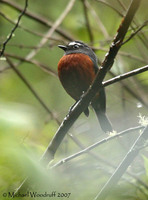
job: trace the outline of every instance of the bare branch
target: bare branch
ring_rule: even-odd
[[[104,4],[112,9],[117,13],[118,13],[119,16],[123,17],[124,15],[117,9],[107,2],[103,0],[94,0],[100,3]]]
[[[117,53],[119,54],[118,55],[127,57],[131,59],[133,59],[141,62],[145,64],[147,64],[147,61],[144,59],[135,55],[125,52],[121,51]],[[107,48],[99,47],[90,47],[94,50],[97,50],[106,52],[109,50]]]
[[[135,158],[136,157],[143,146],[147,141],[148,139],[148,125],[143,131],[143,132],[137,139],[127,154],[117,168],[106,184],[104,186],[100,192],[96,197],[94,200],[104,200],[109,193],[111,192],[111,190],[120,179],[127,169],[131,164]]]
[[[28,59],[30,59],[34,57],[43,45],[47,42],[47,38],[50,38],[54,32],[62,22],[67,15],[69,13],[73,6],[75,2],[75,0],[70,0],[70,1],[65,9],[55,22],[49,30],[45,35],[45,37],[41,40],[37,46],[37,48],[29,53],[26,57]]]
[[[104,87],[108,86],[109,85],[117,82],[130,77],[144,72],[148,70],[148,65],[145,66],[140,68],[138,68],[136,69],[131,71],[117,76],[111,79],[109,79],[109,80],[102,83]]]
[[[56,116],[52,112],[45,104],[35,91],[29,83],[21,73],[14,65],[8,57],[5,58],[7,58],[7,62],[8,62],[10,66],[18,76],[25,84],[27,87],[35,97],[40,103],[46,111],[50,114],[53,119],[55,119],[58,124],[60,124],[60,123]]]
[[[125,89],[126,89],[128,93],[138,100],[140,102],[147,107],[148,107],[148,105],[147,101],[144,100],[143,96],[139,96],[141,95],[137,94],[137,91],[135,91],[130,88],[128,83],[121,81],[120,83],[124,88]],[[110,73],[109,71],[110,75],[112,75],[114,78],[116,75],[114,73],[110,71]]]
[[[41,37],[46,37],[44,34],[37,32],[31,30],[21,25],[19,25],[17,26],[25,31],[30,33],[31,34]],[[15,24],[17,23],[12,20],[2,12],[0,10],[0,14],[1,16],[12,24],[17,25]],[[53,37],[47,37],[47,39],[54,40],[55,41],[62,42],[63,40],[59,38]]]
[[[86,25],[88,32],[91,44],[92,42],[93,44],[93,34],[91,29],[88,15],[87,2],[86,0],[82,0],[83,7],[84,13],[86,24]]]
[[[119,28],[115,38],[109,50],[109,52],[106,56],[100,68],[92,85],[79,101],[73,108],[69,114],[66,117],[57,131],[57,132],[47,148],[41,159],[41,160],[44,164],[48,164],[48,162],[52,159],[54,155],[65,135],[70,128],[74,123],[79,116],[88,106],[91,100],[102,86],[102,82],[107,72],[113,64],[114,63],[114,59],[116,56],[121,46],[123,40],[130,24],[134,16],[134,15],[138,8],[140,1],[136,0],[131,3],[131,5],[127,13]]]
[[[33,64],[39,67],[44,71],[49,74],[57,77],[57,73],[49,67],[44,64],[41,63],[35,60],[30,60],[20,56],[18,56],[11,54],[6,53],[3,55],[6,55],[6,57],[9,57],[17,59],[17,60]],[[4,70],[11,68],[9,67],[5,68],[5,69],[0,71],[1,72],[6,71]]]
[[[65,158],[61,160],[57,163],[52,166],[51,168],[59,167],[61,165],[77,157],[78,157],[83,154],[87,153],[98,146],[110,141],[111,140],[116,139],[114,138],[120,137],[136,130],[139,130],[144,129],[144,126],[137,126],[139,127],[130,128],[119,133],[115,135],[111,136],[108,137],[101,140],[101,141],[94,143],[96,144],[91,145],[84,149],[80,151],[79,152],[67,157],[68,158]]]
[[[36,15],[33,13],[29,11],[28,11],[24,14],[31,19],[32,19],[40,23],[49,28],[51,28],[53,26],[52,22],[49,21],[49,19],[45,19],[45,18],[38,15]],[[11,7],[16,10],[21,12],[22,10],[22,8],[15,3],[10,0],[1,0],[0,3],[3,3]],[[59,28],[58,27],[55,31],[65,38],[65,39],[70,40],[68,41],[74,40],[69,34]]]
[[[117,167],[109,161],[105,159],[99,155],[94,153],[95,152],[89,151],[86,152],[95,159],[107,165],[108,166],[109,166],[114,169]],[[141,179],[131,172],[127,171],[126,174],[127,174],[131,177],[133,178],[147,190],[148,188],[147,184],[144,183]],[[68,134],[73,141],[83,150],[87,148],[78,140],[77,139],[76,137],[73,137],[73,135]],[[122,133],[123,133],[127,131],[127,134],[129,129],[129,133],[130,132],[137,130],[137,131],[143,128],[144,130],[144,126],[137,126],[139,127],[135,127],[122,131]],[[62,163],[63,158],[61,161]],[[60,161],[57,163],[58,164]]]
[[[98,26],[102,33],[105,38],[108,39],[109,37],[109,35],[103,23],[100,19],[95,10],[90,4],[87,0],[86,1],[86,5],[90,11],[91,15],[95,18],[95,22],[99,25]]]
[[[64,120],[57,131],[54,137],[48,146],[42,157],[40,161],[46,166],[48,165],[48,164],[54,156],[58,148],[66,134],[71,127],[80,115],[88,106],[90,102],[95,95],[102,87],[102,82],[107,72],[112,66],[114,62],[114,60],[120,48],[126,33],[135,14],[138,8],[140,1],[141,0],[133,0],[130,7],[129,8],[126,15],[119,28],[114,40],[110,47],[109,51],[104,60],[100,68],[92,85],[82,97],[75,105],[65,118]]]
[[[129,38],[122,43],[122,45],[126,44],[127,42],[131,40],[134,36],[140,32],[144,27],[148,25],[148,20],[144,22],[143,25],[140,26],[136,31],[131,34]]]
[[[144,33],[140,32],[142,33],[138,35],[139,38],[142,42],[145,47],[148,48],[148,42],[147,38]],[[124,1],[118,0],[119,5],[120,4],[124,11],[126,11],[126,7],[123,2]],[[137,27],[139,26],[137,22],[138,21],[135,17],[135,21],[134,19],[133,22]],[[135,27],[134,29],[133,25],[131,25],[132,28],[135,32]]]
[[[11,39],[15,31],[19,25],[19,23],[22,17],[25,13],[28,6],[28,0],[25,1],[25,6],[18,18],[17,22],[11,31],[7,38],[5,42],[3,42],[3,46],[1,51],[0,52],[0,57],[4,56],[3,55],[7,44]]]

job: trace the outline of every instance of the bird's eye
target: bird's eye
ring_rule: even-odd
[[[75,44],[74,47],[75,49],[79,48],[79,45]]]

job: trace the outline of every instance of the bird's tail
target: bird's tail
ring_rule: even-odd
[[[112,132],[113,130],[111,123],[108,118],[105,112],[101,112],[100,110],[96,109],[94,109],[99,122],[102,130],[106,133],[108,132]]]

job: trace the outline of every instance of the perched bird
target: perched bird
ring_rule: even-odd
[[[64,55],[60,60],[58,64],[58,75],[61,82],[61,83],[66,91],[71,97],[77,101],[79,100],[81,96],[89,87],[92,83],[95,78],[96,74],[98,70],[97,58],[96,55],[91,48],[86,45],[85,43],[78,41],[72,41],[74,42],[70,42],[67,46],[62,45],[58,45],[58,47],[62,49],[65,53]],[[112,132],[112,126],[106,115],[106,97],[104,88],[102,88],[96,95],[91,102],[91,104],[96,114],[99,121],[101,127],[104,132]],[[84,112],[87,116],[89,115],[89,111],[87,108]]]

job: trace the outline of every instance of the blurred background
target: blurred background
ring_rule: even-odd
[[[56,46],[60,44],[66,44],[73,40],[78,40],[83,41],[93,48],[97,55],[100,65],[104,58],[121,22],[122,18],[131,2],[130,0],[75,0],[57,0],[51,1],[29,0],[29,4],[26,13],[22,18],[19,26],[13,35],[11,41],[7,44],[4,56],[0,61],[0,177],[0,191],[1,199],[7,199],[2,196],[3,193],[13,191],[19,186],[26,176],[31,175],[34,171],[34,177],[39,183],[39,187],[33,190],[41,193],[46,192],[50,194],[54,191],[65,194],[71,193],[69,199],[76,200],[93,199],[101,189],[130,148],[139,135],[139,130],[133,131],[120,138],[107,142],[95,148],[91,153],[87,153],[77,157],[47,172],[38,162],[56,132],[60,124],[68,112],[69,108],[74,104],[74,100],[67,94],[61,85],[57,75],[57,66],[59,59],[63,56],[63,51]],[[118,132],[148,123],[147,115],[148,111],[148,71],[111,85],[106,87],[107,105],[107,114],[113,125],[114,130]],[[107,73],[106,80],[129,71],[145,66],[148,62],[148,0],[143,0],[138,10],[126,36],[125,40],[135,31],[139,28],[144,27],[137,34],[122,47],[117,56],[111,70]],[[93,110],[90,107],[90,114],[88,118],[82,113],[70,130],[56,153],[54,161],[49,165],[51,166],[55,164],[60,160],[75,153],[88,146],[106,137],[107,137],[101,130]],[[108,199],[144,200],[148,198],[148,148],[146,147],[141,151],[139,155],[128,169],[128,173],[123,176],[113,193]],[[0,5],[0,45],[6,40],[25,5],[25,1],[13,0],[1,0]],[[42,105],[7,62],[6,57],[10,60],[37,95],[47,107]],[[59,198],[52,197],[49,199],[63,199],[67,196]]]

